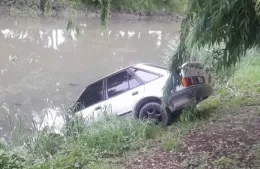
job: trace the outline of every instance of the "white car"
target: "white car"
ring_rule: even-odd
[[[119,116],[124,116],[133,115],[132,111],[133,112],[140,112],[141,108],[147,104],[152,102],[156,102],[160,106],[161,98],[163,93],[162,89],[166,81],[169,76],[166,68],[154,65],[148,64],[136,64],[123,69],[105,77],[93,83],[86,87],[86,88],[79,97],[74,106],[75,113],[80,112],[86,118],[93,118],[94,120],[98,119],[103,116],[104,111],[111,112]]]
[[[152,64],[138,64],[127,67],[121,70],[102,78],[86,87],[75,103],[71,108],[72,113],[81,113],[83,117],[90,121],[96,121],[103,117],[105,113],[112,113],[121,116],[130,116],[143,119],[146,118],[150,118],[155,120],[163,125],[167,125],[169,122],[171,114],[182,109],[190,102],[194,100],[201,101],[205,99],[211,95],[213,90],[211,86],[205,82],[205,73],[201,64],[188,62],[182,65],[181,78],[182,76],[182,83],[178,86],[176,91],[171,91],[169,99],[164,108],[161,105],[161,101],[163,94],[163,88],[170,76],[166,68]],[[64,123],[62,117],[57,117],[57,110],[53,111],[48,111],[44,120],[43,126],[51,125],[55,127],[61,128]]]
[[[103,78],[87,86],[74,105],[74,113],[81,112],[84,118],[91,118],[94,120],[98,120],[104,115],[104,110],[107,112],[111,112],[119,116],[133,116],[136,118],[152,118],[160,122],[164,125],[168,124],[170,118],[169,117],[170,113],[183,108],[186,104],[195,99],[199,101],[206,99],[212,92],[211,86],[205,83],[205,73],[201,64],[197,63],[189,63],[182,64],[182,84],[177,87],[177,91],[173,92],[167,105],[166,110],[163,110],[161,103],[161,99],[163,95],[163,88],[169,76],[169,74],[166,68],[152,64],[138,64],[127,67]]]

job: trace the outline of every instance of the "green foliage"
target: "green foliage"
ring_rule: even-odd
[[[227,157],[223,156],[217,160],[216,161],[215,163],[217,164],[215,165],[219,167],[232,168],[232,166],[236,163],[231,159]]]
[[[260,1],[258,0],[254,0],[255,6],[255,8],[257,16],[260,16]]]
[[[61,148],[61,146],[64,142],[64,138],[61,136],[57,134],[51,133],[49,133],[47,128],[46,127],[43,131],[39,131],[34,137],[32,137],[26,141],[26,145],[29,152],[30,152],[36,156],[46,158],[48,158],[57,153]]]
[[[66,30],[68,34],[68,36],[70,39],[74,39],[78,37],[80,33],[79,27],[77,27],[76,23],[74,23],[72,19],[69,19],[66,27]]]
[[[254,93],[258,93],[259,86],[260,80],[260,55],[257,49],[252,49],[247,53],[247,57],[243,58],[242,63],[238,66],[239,68],[235,73],[232,81],[230,83],[241,90],[248,90],[248,92]]]
[[[180,38],[179,44],[176,51],[172,56],[170,67],[171,75],[178,77],[180,72],[179,67],[182,63],[191,59],[193,55],[192,50],[195,46],[199,49],[206,47],[215,49],[217,48],[216,66],[218,71],[230,69],[240,61],[242,56],[244,56],[249,49],[259,45],[260,35],[259,1],[251,0],[222,0],[218,1],[212,0],[192,0],[187,2],[186,15],[182,22]],[[174,90],[174,84],[165,86],[167,91]],[[176,77],[174,83],[179,85],[180,80]]]
[[[255,145],[254,144],[252,152],[255,156],[255,157],[259,157],[260,155],[260,143],[259,143]],[[254,166],[259,166],[260,164],[260,159],[259,158],[255,158],[252,163]]]
[[[218,70],[218,62],[221,57],[222,51],[222,46],[220,46],[214,45],[216,46],[212,47],[207,46],[199,48],[198,46],[194,46],[193,48],[188,48],[189,53],[188,53],[190,56],[189,61],[193,61],[202,63],[204,65],[204,69],[206,72],[206,77],[207,82],[213,84],[213,85],[217,83],[226,83],[228,79],[232,76],[237,69],[237,67],[236,66],[232,66],[228,69],[224,69]],[[173,60],[172,56],[177,52],[178,48],[178,42],[175,38],[169,42],[169,43],[166,49],[165,50],[165,63],[167,64]],[[165,95],[174,88],[176,84],[180,84],[181,81],[177,75],[177,79],[174,80],[170,86],[167,84],[165,88],[166,88]],[[170,67],[170,70],[174,69]],[[179,74],[179,70],[175,70],[178,72]]]
[[[89,128],[85,131],[78,137],[78,141],[82,144],[91,149],[94,148],[103,153],[109,152],[113,154],[120,154],[127,150],[139,147],[138,146],[138,142],[147,139],[154,138],[159,131],[159,127],[154,125],[137,121],[132,119],[124,120],[120,120],[115,117],[110,119],[103,123],[94,124],[94,126]]]
[[[202,164],[200,164],[199,167],[199,169],[205,169],[204,165]]]
[[[43,4],[44,8],[42,9],[44,14],[46,15],[50,10],[51,8],[51,0],[41,0]]]
[[[190,37],[191,45],[197,44],[200,47],[208,45],[213,47],[216,43],[219,45],[223,43],[223,53],[221,58],[219,61],[219,67],[224,67],[226,68],[236,63],[240,60],[240,56],[245,54],[247,50],[253,47],[258,44],[259,38],[258,31],[260,27],[259,20],[256,14],[255,8],[255,4],[253,0],[232,0],[218,1],[210,0],[208,1],[201,0],[197,1],[189,1],[188,5],[186,21],[184,27],[187,29],[182,31],[191,31],[190,34],[186,32]],[[187,40],[187,36],[183,37]]]
[[[183,123],[191,122],[204,119],[208,117],[210,112],[210,109],[206,109],[204,106],[204,109],[201,109],[197,108],[197,104],[193,103],[191,103],[187,105],[183,110],[180,116],[180,121]]]
[[[110,12],[110,1],[112,0],[101,0],[101,16],[100,14],[101,20],[101,26],[105,26],[107,24],[107,20]]]
[[[93,162],[93,164],[92,162],[89,166],[88,164],[88,168],[95,169],[114,169],[112,167],[101,163],[97,163],[99,164]]]
[[[101,25],[104,28],[107,24],[110,12],[116,12],[129,13],[138,15],[167,14],[171,14],[174,12],[183,13],[184,7],[186,0],[140,0],[88,0],[38,0],[19,0],[14,4],[15,8],[22,9],[26,8],[26,10],[31,10],[30,8],[36,10],[30,13],[34,13],[46,15],[51,15],[69,9],[73,9],[76,11],[85,11],[86,9],[89,11],[100,11],[100,15]],[[13,14],[14,13],[20,13],[17,15],[21,15],[25,10],[19,11],[14,10]],[[74,31],[79,31],[77,29]]]
[[[154,15],[152,14],[158,15],[158,14],[162,15],[167,14],[165,15],[170,15],[174,12],[181,13],[184,11],[184,7],[187,0],[16,0],[15,3],[11,2],[14,8],[22,9],[23,12],[29,10],[33,9],[38,14],[42,14],[47,15],[54,14],[58,12],[69,10],[82,11],[90,11],[95,12],[100,11],[101,26],[105,26],[109,17],[111,11],[112,12],[129,13],[139,15]]]
[[[178,12],[182,12],[184,9],[184,5],[186,1],[178,0],[112,0],[111,3],[111,11],[116,12],[120,12],[133,13],[138,14],[145,15],[153,13],[165,13]]]
[[[154,13],[159,13],[164,14],[162,13],[168,14],[172,12],[182,12],[184,9],[184,4],[186,3],[181,0],[129,0],[91,0],[93,1],[87,0],[82,0],[83,3],[88,5],[89,6],[94,6],[95,8],[99,8],[101,9],[101,13],[100,17],[101,21],[101,25],[104,27],[107,23],[110,11],[113,12],[133,13],[136,14],[146,15]]]
[[[41,0],[15,0],[14,4],[13,2],[12,5],[13,6],[14,6],[18,8],[23,8],[27,7],[30,8],[37,9],[40,5]]]
[[[108,115],[102,120],[98,122],[95,122],[90,125],[79,115],[73,115],[67,123],[66,126],[60,135],[50,133],[48,129],[38,132],[35,137],[27,142],[27,148],[34,156],[39,161],[43,161],[40,163],[33,162],[33,168],[43,169],[52,167],[58,169],[69,168],[77,166],[80,168],[92,166],[97,162],[102,161],[102,158],[113,157],[121,155],[125,151],[137,149],[141,146],[144,145],[146,140],[155,138],[162,129],[148,121],[144,122],[133,119],[121,119],[121,118]],[[105,164],[102,168],[106,168]]]
[[[0,168],[3,169],[23,169],[27,168],[25,166],[25,160],[26,162],[25,158],[23,158],[18,155],[14,152],[5,150],[4,149],[0,149]]]
[[[205,169],[204,165],[202,165],[206,162],[204,161],[207,161],[209,154],[206,152],[197,152],[195,156],[191,156],[191,158],[187,158],[182,161],[181,164],[181,168],[187,169],[191,167],[192,166],[196,166],[196,168],[201,169]]]
[[[192,48],[190,50],[191,57],[190,60],[199,62],[203,63],[204,67],[204,71],[205,70],[208,77],[208,83],[213,83],[213,84],[217,83],[220,84],[226,83],[229,78],[233,75],[237,69],[237,66],[232,65],[227,69],[220,69],[218,68],[219,60],[220,60],[223,53],[222,52],[222,46],[218,46],[216,45],[212,47],[205,47],[207,46],[199,48],[198,46],[195,46]]]
[[[182,144],[181,141],[182,140],[176,139],[169,139],[171,140],[166,140],[163,144],[163,149],[166,151],[172,150],[180,148]]]
[[[228,78],[224,81],[228,84],[223,84],[222,80],[218,80],[215,85],[215,91],[213,96],[199,104],[199,107],[203,107],[205,109],[223,109],[238,108],[241,106],[246,105],[259,104],[260,98],[259,91],[258,93],[259,88],[260,76],[259,78],[260,70],[260,58],[257,49],[252,49],[247,52],[247,56],[241,59],[241,63],[237,65],[235,72]]]

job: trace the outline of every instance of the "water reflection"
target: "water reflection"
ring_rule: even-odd
[[[31,42],[39,44],[43,44],[44,49],[45,48],[51,48],[55,50],[59,50],[59,46],[65,43],[67,37],[65,35],[67,30],[63,29],[43,30],[39,30],[39,34],[38,32],[40,38],[38,39],[35,38],[35,35],[31,34],[28,34],[28,31],[24,32],[19,32],[15,30],[5,29],[0,31],[3,34],[5,39],[9,38],[13,39],[24,40],[25,43],[27,40]],[[137,35],[137,39],[141,39],[141,32],[136,33],[135,31],[128,31],[119,30],[119,31],[114,33],[118,38],[119,34],[123,39],[125,38],[125,34],[127,35],[127,39],[131,40],[130,39]],[[152,37],[157,36],[157,43],[155,43],[159,46],[161,45],[162,37],[162,33],[161,31],[151,30],[147,30],[147,32],[143,32],[144,36],[148,33],[148,34],[152,36]],[[71,36],[73,41],[77,41],[75,30],[72,30]],[[112,34],[113,30],[109,30],[106,34],[108,37],[113,36]],[[103,36],[105,35],[104,32],[101,32],[100,35]],[[84,36],[85,32],[86,31],[82,31],[82,35]],[[14,48],[16,47],[15,46],[11,44],[10,45]],[[14,58],[15,56],[17,60],[17,58],[15,55]],[[9,56],[12,57],[12,55]]]
[[[99,26],[99,20],[89,20],[83,19],[78,21],[80,30],[80,36],[75,36],[76,29],[69,32],[65,30],[67,21],[62,19],[28,20],[18,19],[14,21],[4,18],[0,18],[0,48],[1,52],[0,63],[0,105],[6,104],[10,112],[17,111],[18,107],[23,123],[24,130],[29,129],[25,126],[31,123],[31,119],[37,115],[47,114],[45,110],[52,106],[55,107],[59,106],[66,101],[73,102],[83,90],[86,85],[112,72],[129,65],[140,62],[149,62],[162,64],[163,49],[171,38],[178,33],[179,28],[179,24],[157,22],[139,21],[110,21],[106,31],[102,32]],[[4,131],[8,126],[4,120],[0,124]],[[1,135],[10,131],[0,132]]]

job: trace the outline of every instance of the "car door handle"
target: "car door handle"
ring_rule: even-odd
[[[97,110],[101,109],[101,106],[99,106],[94,109]]]
[[[132,94],[133,96],[138,94],[138,91],[134,92]]]

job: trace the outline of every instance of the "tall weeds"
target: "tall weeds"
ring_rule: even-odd
[[[117,157],[121,155],[126,151],[137,149],[146,144],[146,140],[154,138],[163,130],[158,126],[149,121],[140,121],[133,119],[124,119],[113,115],[104,108],[103,117],[101,120],[90,123],[90,121],[83,118],[82,114],[70,114],[64,110],[51,117],[57,119],[56,115],[63,118],[64,124],[62,128],[58,131],[56,130],[55,126],[45,126],[47,123],[37,124],[30,136],[24,137],[20,137],[19,146],[8,146],[8,148],[0,148],[0,167],[1,165],[1,160],[3,161],[2,168],[9,166],[13,163],[14,159],[18,160],[16,168],[30,168],[35,169],[39,168],[43,169],[52,168],[58,169],[71,168],[82,168],[90,165],[105,158]],[[20,125],[20,118],[16,118],[17,122],[15,123],[11,120],[10,124],[16,124]],[[16,127],[12,127],[12,130],[16,130]],[[16,152],[17,157],[13,155]],[[48,123],[49,124],[56,124],[54,123]]]

